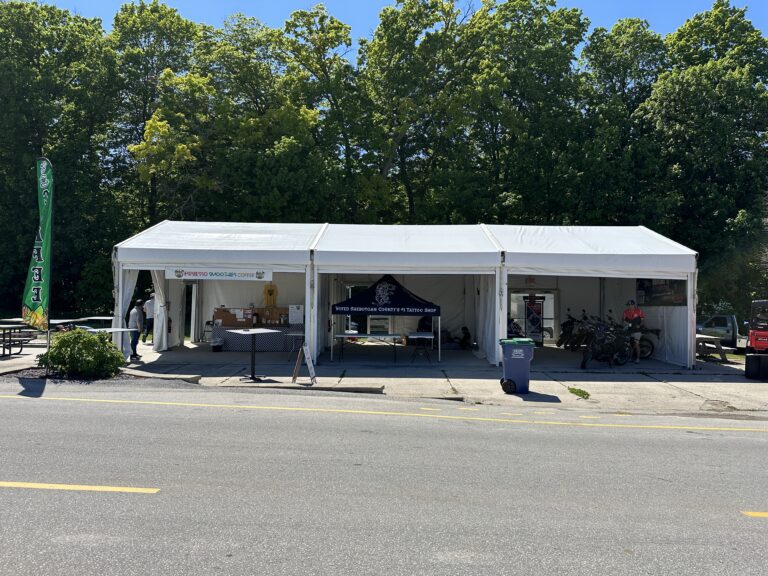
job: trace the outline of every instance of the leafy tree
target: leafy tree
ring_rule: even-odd
[[[610,31],[599,27],[592,32],[582,52],[582,61],[587,73],[587,81],[595,99],[618,99],[630,114],[650,96],[653,85],[659,76],[667,67],[667,56],[664,42],[660,35],[650,29],[647,21],[632,18],[618,21]]]
[[[763,223],[768,169],[765,127],[768,123],[768,95],[763,81],[768,70],[768,52],[766,40],[747,19],[745,10],[733,8],[727,0],[716,0],[711,10],[695,16],[665,40],[673,68],[658,79],[649,98],[637,111],[637,117],[652,142],[658,168],[658,179],[650,183],[645,193],[651,203],[664,210],[657,215],[667,223],[660,230],[700,252],[700,301],[704,305],[725,300],[742,309],[748,297],[741,288],[745,270],[760,257],[765,240]]]
[[[650,30],[647,22],[635,18],[618,21],[610,31],[600,27],[594,30],[582,52],[581,63],[583,70],[581,96],[583,119],[580,126],[582,134],[572,154],[572,164],[578,167],[578,193],[573,196],[570,209],[572,223],[628,225],[646,222],[640,209],[640,190],[645,176],[639,168],[645,163],[647,147],[636,127],[632,114],[650,95],[657,78],[666,68],[666,51],[662,38]]]
[[[472,52],[464,59],[469,72],[464,81],[463,114],[468,120],[465,144],[457,147],[445,158],[446,194],[452,221],[496,220],[502,222],[559,223],[564,220],[563,208],[573,187],[574,175],[567,159],[568,148],[574,141],[580,116],[574,105],[578,82],[573,66],[576,48],[583,39],[588,25],[578,10],[554,9],[554,2],[549,0],[516,0],[497,4],[488,1],[486,11],[479,12],[470,37],[483,40],[478,49],[471,40],[467,45]]]
[[[338,196],[333,200],[336,210],[330,219],[355,222],[363,221],[376,210],[369,210],[369,199],[361,196],[367,189],[364,176],[360,174],[359,120],[361,113],[355,69],[344,56],[351,43],[349,26],[330,16],[321,4],[310,10],[295,11],[285,24],[283,34],[276,37],[286,65],[285,82],[292,102],[318,113],[319,122],[315,138],[325,157],[326,178],[332,189],[338,190]]]
[[[19,304],[31,247],[37,226],[36,184],[33,166],[36,157],[43,154],[51,159],[55,172],[52,310],[55,314],[76,309],[98,308],[111,299],[111,280],[104,292],[88,293],[79,275],[84,268],[101,267],[109,274],[109,257],[112,244],[126,235],[116,216],[117,207],[106,192],[101,163],[106,154],[104,134],[115,105],[115,56],[105,41],[100,21],[72,15],[56,8],[29,2],[2,2],[0,8],[0,73],[4,81],[0,83],[0,173],[0,227],[13,232],[0,237],[0,249],[5,256],[0,261],[0,296],[10,309]]]
[[[110,159],[112,171],[111,178],[119,184],[122,193],[133,198],[135,209],[127,214],[137,229],[158,222],[160,196],[158,177],[152,174],[146,184],[138,178],[138,172],[128,150],[131,145],[139,144],[144,137],[147,126],[159,104],[162,77],[166,69],[177,75],[182,75],[190,70],[195,42],[199,35],[198,25],[181,17],[176,10],[154,0],[149,3],[142,1],[124,4],[116,15],[109,39],[118,56],[120,91],[120,104],[113,125],[111,144],[113,153]]]
[[[704,302],[714,299],[738,300],[737,269],[745,264],[745,257],[754,253],[762,240],[764,207],[768,161],[764,129],[768,122],[768,95],[762,84],[757,84],[749,68],[739,67],[726,59],[664,73],[655,85],[651,97],[638,109],[637,116],[653,142],[659,167],[658,178],[649,184],[644,194],[648,199],[647,205],[659,207],[664,211],[656,214],[657,230],[699,251],[702,275],[700,286]]]
[[[737,67],[750,67],[756,78],[765,81],[768,77],[768,41],[746,16],[747,8],[738,8],[731,6],[730,0],[715,0],[712,9],[695,15],[667,38],[667,45],[672,62],[676,68],[687,68],[725,59]]]
[[[182,76],[177,76],[167,68],[158,81],[161,94],[160,105],[146,124],[143,141],[128,148],[137,162],[137,170],[140,181],[150,184],[154,190],[154,204],[156,213],[174,219],[181,219],[195,208],[195,200],[198,184],[195,180],[198,173],[198,154],[209,131],[208,127],[214,92],[208,80],[192,73]]]
[[[327,161],[318,138],[320,130],[320,113],[291,98],[290,93],[296,82],[285,77],[285,64],[279,51],[281,31],[269,29],[254,19],[237,16],[226,22],[223,30],[207,30],[195,53],[195,67],[211,91],[204,113],[198,112],[205,121],[202,126],[185,129],[190,134],[202,136],[196,156],[196,172],[185,190],[195,196],[195,216],[220,220],[297,221],[327,218],[334,214],[327,177]],[[179,118],[178,124],[186,124],[197,114],[182,102],[163,97],[158,114]]]
[[[558,8],[554,0],[485,0],[475,8],[447,0],[400,0],[382,10],[373,38],[363,40],[356,66],[348,58],[351,30],[321,6],[293,13],[281,29],[272,29],[245,15],[234,15],[219,29],[194,24],[157,0],[122,5],[108,35],[98,22],[32,2],[0,2],[0,107],[0,226],[9,233],[0,238],[0,298],[18,303],[37,217],[33,168],[35,156],[46,154],[56,168],[56,224],[54,310],[96,310],[109,307],[112,283],[109,261],[113,244],[164,218],[217,220],[448,223],[645,224],[699,251],[701,302],[710,306],[731,304],[742,310],[765,285],[765,219],[768,43],[743,10],[721,0],[662,40],[643,20],[627,19],[587,35],[588,20],[577,10]]]
[[[431,154],[439,131],[438,119],[445,110],[448,85],[451,81],[456,34],[460,24],[453,3],[440,0],[400,0],[395,7],[385,7],[380,14],[380,21],[371,41],[361,40],[359,86],[364,96],[367,139],[365,161],[373,166],[378,178],[391,178],[395,207],[400,203],[397,198],[401,191],[405,194],[406,211],[399,217],[411,223],[428,220],[428,207],[423,205],[428,197]],[[417,201],[422,205],[417,216]]]

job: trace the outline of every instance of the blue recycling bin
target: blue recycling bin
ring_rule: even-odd
[[[512,338],[510,339],[500,339],[500,345],[502,346],[503,358],[503,376],[501,380],[501,386],[504,392],[508,394],[516,393],[520,394],[529,393],[530,369],[530,365],[534,355],[535,343],[532,339],[526,338]]]

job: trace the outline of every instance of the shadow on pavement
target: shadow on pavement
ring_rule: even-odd
[[[46,379],[30,378],[23,378],[19,378],[19,383],[23,389],[18,395],[21,396],[33,398],[39,398],[43,395],[46,385]]]
[[[413,351],[407,346],[398,347],[396,364],[391,346],[358,345],[348,344],[342,361],[336,354],[331,362],[329,352],[323,352],[315,361],[315,369],[318,377],[340,379],[344,377],[402,380],[496,380],[502,373],[502,367],[493,365],[469,352],[460,350],[443,350],[442,362],[435,362],[437,354],[430,350],[432,361],[409,362]],[[692,370],[653,359],[611,368],[607,364],[595,363],[583,371],[579,369],[580,355],[559,348],[545,347],[536,350],[531,367],[532,379],[537,379],[537,374],[559,382],[578,381],[654,382],[725,381],[744,382],[744,365],[698,361]],[[212,353],[208,344],[195,344],[157,353],[149,349],[141,351],[145,357],[131,368],[150,377],[154,375],[198,375],[206,378],[233,379],[247,375],[250,370],[250,352]],[[292,378],[298,352],[256,352],[256,372],[280,381]],[[307,377],[306,365],[301,365],[299,377]]]
[[[561,403],[560,397],[553,395],[545,394],[534,392],[529,392],[524,394],[520,394],[516,393],[510,395],[519,397],[521,400],[529,402],[556,403]]]

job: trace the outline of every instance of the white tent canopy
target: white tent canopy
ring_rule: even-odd
[[[156,326],[153,347],[157,350],[163,350],[179,342],[175,335],[168,343],[166,329],[168,316],[178,319],[184,316],[183,304],[179,295],[183,286],[181,280],[164,281],[167,268],[197,268],[209,270],[235,270],[242,271],[268,269],[274,272],[299,272],[307,277],[311,247],[326,225],[320,224],[273,224],[163,221],[115,246],[113,254],[115,272],[115,326],[123,326],[125,314],[136,283],[136,270],[150,270],[156,290],[155,321]],[[200,318],[193,307],[193,335],[199,331]],[[166,304],[168,299],[174,307],[169,313]],[[123,335],[116,333],[115,342]],[[122,347],[127,350],[124,339]],[[197,294],[192,299],[198,301]]]
[[[645,311],[650,323],[661,326],[665,335],[663,344],[656,352],[665,361],[692,367],[695,361],[695,294],[697,262],[697,253],[645,227],[549,226],[518,226],[488,225],[487,230],[494,236],[504,253],[504,267],[507,274],[621,279],[675,279],[687,281],[686,306],[656,307]],[[605,300],[617,307],[626,299],[619,296],[634,294],[634,284],[609,284],[617,288],[622,285],[623,290],[607,295]],[[508,301],[505,295],[502,318],[506,318]]]
[[[422,297],[433,300],[439,297],[444,311],[460,309],[460,313],[455,315],[456,325],[452,327],[454,333],[464,324],[470,325],[481,353],[492,362],[496,362],[498,343],[495,314],[501,307],[497,303],[501,279],[499,272],[500,254],[498,247],[481,225],[366,225],[330,224],[320,237],[313,250],[313,262],[315,293],[314,309],[318,310],[318,326],[331,326],[333,332],[339,325],[329,312],[331,305],[346,298],[343,283],[352,283],[355,274],[400,274],[399,280]],[[319,350],[331,343],[334,334],[318,331],[315,336],[314,349]],[[394,323],[399,332],[408,333],[407,321],[401,320]],[[462,275],[465,280],[458,285],[447,278]],[[454,286],[453,290],[438,290],[435,285]]]
[[[687,275],[696,271],[697,253],[644,227],[592,226],[534,226],[488,225],[487,229],[498,242],[505,255],[504,265],[517,273],[531,274],[650,278],[669,278],[686,279]]]
[[[324,224],[231,223],[164,221],[116,245],[117,257],[121,264],[133,267],[140,266],[145,269],[181,264],[188,265],[247,265],[259,267],[266,263],[302,269],[309,263],[310,247],[324,228]]]
[[[479,225],[364,225],[330,224],[318,240],[314,252],[314,264],[326,271],[337,270],[344,272],[363,269],[381,271],[413,270],[428,271],[440,270],[446,273],[463,273],[468,270],[492,270],[500,265],[499,248]]]
[[[304,274],[306,322],[304,332],[315,357],[327,344],[330,305],[342,298],[340,278],[367,277],[389,273],[423,283],[431,276],[438,282],[447,275],[462,275],[464,279],[460,293],[465,294],[465,316],[474,318],[479,345],[491,363],[500,362],[499,338],[506,336],[507,277],[514,274],[636,279],[686,279],[688,302],[667,317],[680,326],[673,360],[693,367],[695,348],[695,309],[696,253],[644,227],[619,227],[478,225],[380,225],[186,222],[164,221],[117,245],[113,255],[115,275],[115,324],[122,324],[135,284],[137,270],[151,270],[155,281],[164,275],[159,272],[174,267],[251,270],[266,268],[276,272],[291,272]],[[162,303],[158,301],[157,314],[167,314]],[[175,286],[168,286],[171,295]]]

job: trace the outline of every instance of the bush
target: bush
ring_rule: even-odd
[[[77,329],[54,335],[49,351],[38,357],[38,365],[56,374],[71,378],[89,379],[110,378],[119,373],[119,369],[126,364],[123,354],[116,347],[105,333],[94,334],[81,329]]]

